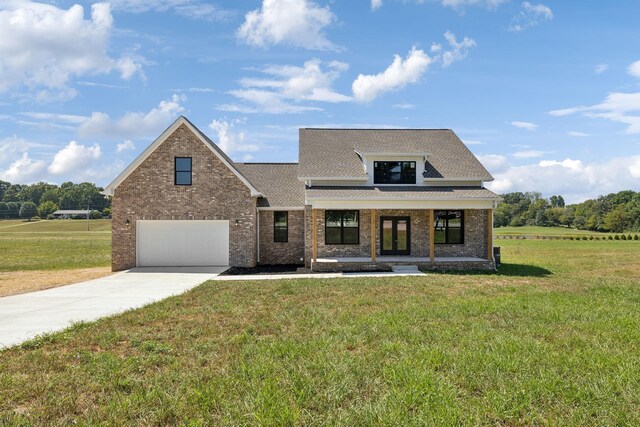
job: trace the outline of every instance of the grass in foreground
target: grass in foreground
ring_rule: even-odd
[[[627,242],[506,241],[502,244],[505,263],[500,274],[431,274],[423,278],[304,280],[249,282],[209,282],[188,293],[139,310],[36,340],[0,354],[0,424],[44,424],[171,425],[309,424],[336,425],[637,425],[640,421],[640,262],[637,243]]]

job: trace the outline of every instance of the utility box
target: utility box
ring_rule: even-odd
[[[495,266],[498,267],[501,265],[501,256],[500,247],[494,247],[493,250],[493,255],[495,263]]]

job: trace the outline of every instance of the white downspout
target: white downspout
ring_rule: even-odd
[[[257,253],[257,260],[256,260],[259,265],[260,261],[260,218],[259,214],[261,214],[256,206],[256,217],[257,227],[256,231],[257,235],[256,237],[257,247],[256,245]]]

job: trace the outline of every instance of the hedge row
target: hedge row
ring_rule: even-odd
[[[521,235],[516,236],[506,235],[496,235],[495,237],[498,239],[530,239],[553,240],[622,240],[633,240],[637,241],[640,240],[640,236],[637,234],[633,235],[629,234],[628,235],[620,234],[621,235],[615,234],[617,235],[600,236],[588,235],[582,236],[539,236],[533,235],[529,236]]]

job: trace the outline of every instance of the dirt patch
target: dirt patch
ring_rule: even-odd
[[[6,272],[0,272],[0,297],[41,290],[70,284],[102,277],[112,274],[110,267],[99,267],[97,268],[74,269],[62,270],[40,270],[28,271]]]

